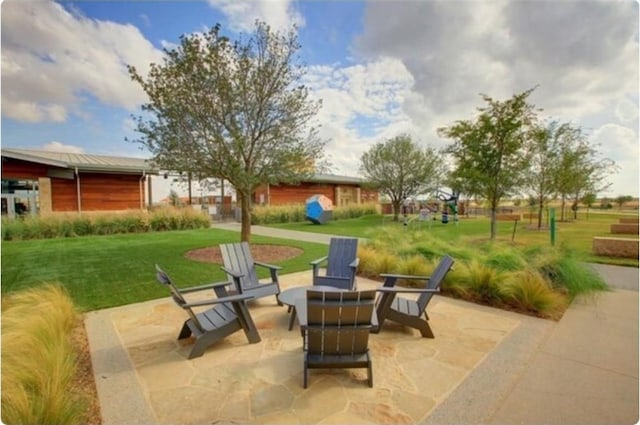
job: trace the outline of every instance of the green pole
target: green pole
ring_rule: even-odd
[[[551,208],[549,209],[550,221],[550,235],[551,245],[554,246],[555,244],[556,229],[555,224],[556,224],[555,217],[555,208]]]

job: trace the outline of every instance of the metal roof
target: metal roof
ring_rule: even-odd
[[[123,157],[73,153],[26,149],[12,148],[1,148],[1,156],[20,160],[44,164],[48,165],[85,171],[135,172],[142,172],[156,174],[158,170],[153,168],[149,160],[142,158]]]
[[[358,177],[344,176],[328,174],[321,174],[317,173],[309,181],[320,183],[342,183],[361,184],[365,182],[365,180]]]

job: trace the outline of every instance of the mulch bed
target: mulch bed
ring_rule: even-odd
[[[255,261],[269,263],[282,261],[297,257],[304,252],[301,248],[281,245],[251,244],[251,253]],[[209,247],[190,251],[185,254],[186,257],[195,261],[223,264],[220,248],[216,247]]]

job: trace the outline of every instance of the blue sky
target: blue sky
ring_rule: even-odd
[[[220,22],[224,32],[233,38],[252,29],[255,18],[268,22],[274,29],[286,29],[295,22],[299,29],[300,53],[308,68],[306,83],[324,104],[318,116],[322,137],[328,141],[326,152],[336,174],[357,175],[360,156],[375,143],[407,132],[418,142],[438,149],[450,142],[437,137],[436,129],[473,116],[481,103],[480,92],[502,99],[538,85],[530,100],[542,109],[541,118],[568,121],[583,128],[605,157],[613,159],[621,170],[611,177],[609,195],[638,194],[638,2],[626,1],[417,1],[319,1],[257,0],[65,2],[6,0],[2,4],[2,146],[129,156],[149,156],[135,144],[124,140],[137,137],[130,116],[137,115],[145,94],[129,79],[125,65],[130,64],[141,70],[162,59],[162,49],[176,44],[181,34],[197,33]]]

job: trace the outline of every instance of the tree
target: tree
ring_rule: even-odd
[[[618,206],[618,210],[619,208],[621,210],[624,204],[633,200],[633,197],[629,195],[620,195],[615,198],[615,202]]]
[[[595,193],[589,192],[591,193],[587,193],[582,197],[581,201],[587,208],[587,221],[589,217],[589,211],[592,206],[596,202],[597,198]]]
[[[259,185],[281,183],[295,183],[309,176],[313,170],[308,164],[321,164],[324,143],[318,139],[316,129],[310,125],[321,104],[310,100],[308,88],[300,83],[305,71],[296,54],[300,47],[294,28],[284,34],[272,32],[268,25],[256,20],[255,31],[246,38],[233,42],[221,35],[219,24],[206,33],[182,36],[178,47],[166,51],[162,64],[152,64],[148,77],[141,76],[133,66],[128,67],[131,78],[142,86],[150,101],[142,106],[143,114],[136,118],[140,138],[133,141],[143,145],[152,153],[154,162],[166,169],[191,172],[195,178],[213,177],[226,180],[234,186],[241,205],[242,219],[241,240],[250,241],[252,194]]]
[[[580,128],[567,126],[562,138],[559,154],[559,163],[555,179],[556,190],[561,200],[561,220],[565,220],[565,205],[567,200],[573,201],[573,205],[577,205],[581,198],[587,193],[591,192],[596,193],[604,190],[610,185],[605,178],[617,168],[612,160],[605,158],[598,158],[599,152],[591,144]],[[574,219],[577,215],[577,210],[574,210]]]
[[[530,163],[527,172],[526,185],[535,201],[538,208],[537,217],[537,225],[539,230],[542,226],[542,217],[544,207],[552,196],[555,194],[556,188],[555,180],[558,173],[557,169],[560,165],[559,154],[562,139],[566,133],[570,128],[568,124],[564,124],[560,125],[557,121],[553,121],[546,126],[540,125],[533,126],[529,140]]]
[[[394,220],[397,222],[401,203],[407,198],[427,193],[436,189],[445,170],[441,159],[435,151],[429,147],[422,149],[413,141],[409,135],[403,134],[376,144],[368,151],[362,155],[360,170],[369,185],[377,188],[384,194],[390,198],[393,208]]]
[[[533,104],[527,103],[527,99],[534,89],[530,89],[504,101],[498,101],[486,95],[481,95],[487,106],[478,109],[479,115],[473,120],[461,120],[448,127],[438,128],[439,136],[452,139],[454,143],[444,150],[453,157],[455,163],[452,178],[461,180],[487,199],[491,212],[490,236],[493,241],[496,236],[496,213],[500,200],[523,186],[528,166],[528,155],[526,143],[528,133],[536,118]]]

